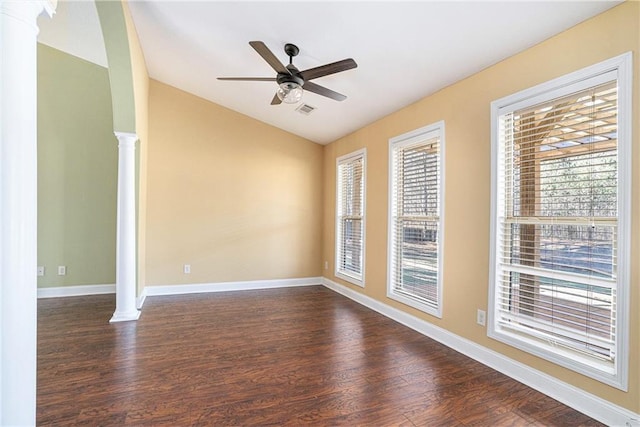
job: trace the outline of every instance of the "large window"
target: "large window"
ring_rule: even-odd
[[[390,139],[390,194],[388,268],[388,285],[387,296],[441,318],[442,226],[443,153],[444,141],[444,122],[439,123]]]
[[[626,388],[626,346],[629,267],[630,201],[630,75],[630,56],[622,56],[495,102],[492,106],[493,134],[492,250],[490,336],[620,388]]]
[[[364,286],[364,248],[365,182],[366,150],[365,149],[337,158],[337,176],[336,231],[336,276],[360,286]]]

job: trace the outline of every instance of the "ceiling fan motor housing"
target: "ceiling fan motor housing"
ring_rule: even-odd
[[[299,86],[303,86],[304,84],[304,80],[300,77],[296,75],[292,74],[290,74],[278,73],[277,77],[276,78],[278,85],[280,85],[284,83],[295,83],[299,85]]]
[[[285,67],[291,74],[279,73],[278,72],[276,80],[279,85],[286,83],[294,83],[300,86],[304,85],[304,80],[299,75],[299,70],[294,66],[291,59],[299,54],[299,48],[295,45],[290,43],[286,43],[284,49],[285,53],[289,56],[289,64]]]

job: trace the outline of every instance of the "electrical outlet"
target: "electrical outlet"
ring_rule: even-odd
[[[37,276],[44,276],[45,274],[45,267],[43,266],[38,266],[37,269]]]
[[[63,276],[66,275],[66,266],[58,266],[58,274],[59,276]]]
[[[191,266],[189,264],[185,264],[183,267],[183,270],[184,274],[190,274],[191,272]]]
[[[327,270],[328,270],[328,261],[325,261],[324,264],[324,269]]]
[[[478,309],[477,312],[477,324],[483,326],[487,325],[486,324],[486,313],[484,310]]]

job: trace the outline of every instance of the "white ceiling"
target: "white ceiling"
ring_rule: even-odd
[[[306,1],[189,1],[129,0],[130,7],[151,77],[249,116],[321,144],[329,143],[403,107],[544,40],[619,3],[615,1],[369,1],[316,2]],[[252,40],[262,40],[286,66],[288,59],[283,50],[284,43],[295,43],[301,50],[293,63],[301,70],[352,57],[358,64],[358,68],[318,79],[313,82],[347,95],[347,100],[338,102],[306,91],[302,102],[318,108],[308,116],[295,112],[296,105],[269,105],[277,87],[275,82],[233,82],[215,80],[221,76],[275,77],[275,72],[247,43]],[[77,1],[61,0],[58,4],[58,14],[49,22],[41,22],[41,42],[102,65],[107,64],[95,7],[91,0]]]

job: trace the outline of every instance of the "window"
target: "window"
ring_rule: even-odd
[[[364,242],[365,180],[366,150],[363,149],[337,159],[336,244],[336,276],[360,286],[364,286]]]
[[[626,389],[630,213],[630,75],[630,55],[624,55],[492,103],[493,184],[492,193],[491,290],[489,336],[619,388]]]
[[[442,230],[443,210],[442,206],[443,172],[444,122],[434,124],[397,137],[390,140],[389,209],[388,287],[387,295],[391,298],[441,318]]]

